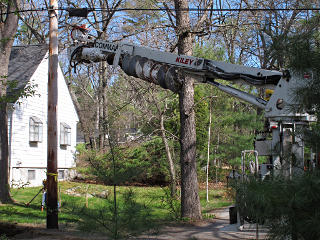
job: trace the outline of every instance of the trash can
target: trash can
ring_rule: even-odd
[[[236,224],[237,222],[237,211],[235,206],[231,206],[230,208],[229,206],[229,214],[230,224]]]

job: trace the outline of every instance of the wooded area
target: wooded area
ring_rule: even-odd
[[[266,69],[279,70],[298,66],[292,59],[301,39],[308,40],[317,48],[318,37],[311,32],[319,26],[318,18],[319,10],[298,10],[319,7],[317,0],[225,0],[221,1],[205,0],[198,1],[176,0],[172,1],[138,0],[115,0],[111,1],[99,0],[59,0],[59,8],[91,8],[88,18],[71,18],[67,10],[59,11],[59,42],[60,62],[65,74],[70,93],[78,113],[80,130],[86,143],[78,147],[79,172],[91,178],[97,178],[107,184],[119,184],[138,183],[163,185],[170,184],[172,197],[176,195],[177,184],[181,186],[181,216],[193,219],[201,219],[201,209],[198,191],[198,181],[204,182],[209,162],[209,181],[225,181],[226,170],[239,168],[242,150],[253,149],[253,141],[256,133],[262,130],[265,123],[261,111],[249,104],[225,94],[212,86],[198,83],[188,76],[178,76],[183,83],[180,91],[175,94],[156,85],[148,83],[115,70],[105,62],[101,63],[90,63],[73,67],[69,65],[66,51],[73,41],[71,34],[73,27],[85,24],[90,34],[98,39],[113,41],[126,41],[160,50]],[[7,155],[6,82],[7,68],[12,44],[34,44],[45,43],[48,38],[48,12],[39,9],[48,7],[48,2],[40,0],[16,1],[0,0],[0,12],[35,9],[40,11],[27,11],[14,14],[1,14],[0,25],[1,52],[0,61],[1,89],[0,93],[1,159],[0,198],[2,202],[8,202],[9,198],[7,175],[8,164]],[[260,97],[265,98],[265,89],[242,85],[237,87]],[[306,28],[305,36],[298,37],[302,28]],[[241,11],[238,9],[268,9],[263,11],[253,10]],[[116,155],[116,168],[111,160]],[[198,9],[197,11],[184,11],[189,8]],[[313,52],[318,56],[317,49]]]

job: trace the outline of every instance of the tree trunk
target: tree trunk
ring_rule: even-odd
[[[1,16],[0,23],[0,127],[0,193],[0,202],[3,203],[12,202],[9,190],[9,167],[8,158],[9,160],[8,151],[8,120],[7,111],[6,92],[8,69],[10,55],[18,23],[18,19],[17,15],[13,14],[9,14],[6,16]],[[5,13],[7,9],[9,12],[14,11],[18,8],[20,1],[18,0],[11,0],[6,4],[0,5],[0,13]]]
[[[98,101],[99,115],[98,113],[99,119],[99,150],[102,150],[104,146],[104,132],[103,125],[104,121],[103,114],[103,91],[102,87],[103,81],[103,73],[104,75],[103,67],[103,63],[100,63],[99,66],[99,84]]]
[[[90,138],[86,130],[87,130],[86,126],[85,122],[86,124],[87,115],[83,112],[80,104],[76,95],[76,94],[73,89],[72,86],[71,82],[68,82],[66,81],[68,88],[69,92],[75,107],[79,117],[79,121],[81,128],[83,131],[85,143],[89,143],[90,142]],[[71,78],[71,73],[69,78],[70,80]]]
[[[106,62],[101,62],[100,64],[99,85],[99,97],[98,95],[99,101],[99,150],[103,150],[105,143],[105,138],[107,133],[106,128],[107,114],[107,78],[106,73],[107,75],[107,69]]]
[[[183,85],[179,95],[180,121],[181,124],[180,133],[181,154],[180,152],[181,176],[181,216],[195,220],[201,218],[201,209],[198,191],[197,169],[196,164],[196,133],[195,122],[194,99],[194,81],[191,77],[180,75]],[[188,0],[175,0],[176,20],[176,31],[178,38],[178,43],[177,45],[179,54],[192,55],[193,42],[193,38],[190,32],[191,27],[190,24],[189,11],[178,11],[181,9],[188,9]]]
[[[209,171],[210,153],[210,149],[211,133],[212,113],[212,100],[210,97],[209,110],[209,118],[208,135],[208,141],[207,158],[206,176],[206,199],[208,203],[209,201]]]
[[[108,123],[109,125],[108,112],[108,82],[109,74],[106,62],[103,62],[103,70],[104,68],[103,75],[103,86],[102,84],[103,104],[102,108],[103,114],[103,125],[104,141],[106,141],[105,137],[106,137],[107,133],[109,136],[109,132],[110,132],[107,126]]]
[[[7,203],[12,201],[9,190],[9,164],[8,159],[9,161],[8,150],[8,126],[7,107],[7,103],[1,100],[0,105],[0,143],[1,144],[0,151],[0,175],[1,173],[0,182],[0,203]],[[1,63],[0,70],[1,74],[5,73],[3,70],[2,64]],[[0,98],[4,96],[2,91],[1,89]],[[2,63],[4,59],[0,58],[0,62]]]
[[[161,114],[160,119],[160,127],[162,140],[164,144],[166,153],[167,161],[168,159],[170,178],[170,192],[172,197],[176,195],[176,176],[175,169],[171,154],[168,142],[166,137],[164,125],[164,118],[163,114]]]
[[[219,133],[218,131],[218,136],[216,137],[218,137],[217,141],[217,145],[215,147],[215,156],[214,161],[215,169],[215,173],[216,183],[218,183],[218,173],[217,169],[218,167],[217,160],[216,156],[217,158],[217,153],[219,146],[219,141],[220,135],[219,137]]]
[[[181,172],[181,211],[182,217],[186,217],[192,219],[201,219],[201,209],[198,191],[197,169],[196,164],[196,140],[195,117],[195,113],[193,108],[194,102],[194,94],[193,79],[189,77],[184,77],[184,84],[181,92],[179,95],[180,119],[181,128],[180,130],[181,152],[180,156]]]

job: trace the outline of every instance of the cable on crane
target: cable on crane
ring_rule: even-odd
[[[278,74],[267,76],[258,76],[250,74],[241,73],[235,72],[226,72],[222,69],[214,65],[208,61],[207,63],[208,71],[216,78],[224,79],[225,80],[230,81],[243,80],[248,83],[252,85],[259,86],[268,84],[273,85],[277,85],[277,84],[280,80],[282,76],[282,74]]]

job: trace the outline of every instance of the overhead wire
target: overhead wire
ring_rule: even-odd
[[[68,11],[78,9],[86,9],[90,12],[95,11],[122,12],[129,11],[163,11],[178,12],[176,11],[185,12],[240,12],[261,12],[284,11],[320,11],[320,8],[306,8],[308,7],[300,8],[207,8],[184,8],[180,9],[168,8],[161,8],[163,7],[157,8],[72,8],[60,7],[52,9],[48,8],[25,9],[15,11],[5,12],[0,13],[0,15],[13,14],[28,12],[36,12],[53,10],[64,11]]]

